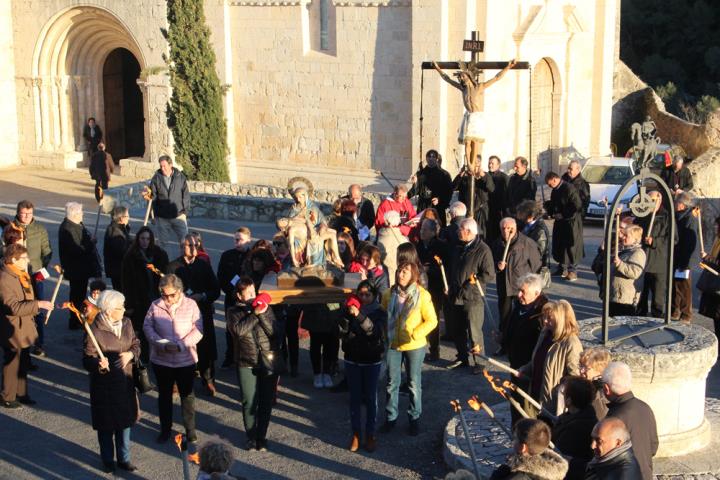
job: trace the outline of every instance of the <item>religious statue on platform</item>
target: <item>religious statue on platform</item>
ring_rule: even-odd
[[[277,219],[277,227],[287,235],[292,263],[291,271],[284,274],[296,277],[316,276],[322,279],[342,277],[343,264],[340,258],[335,230],[329,228],[325,221],[322,213],[315,203],[308,198],[312,189],[310,182],[304,179],[293,179],[289,184],[289,190],[294,200],[287,217]],[[295,186],[290,183],[303,182],[305,186]]]
[[[459,130],[458,143],[465,145],[466,160],[470,171],[475,171],[475,164],[477,156],[481,154],[481,147],[484,140],[484,122],[481,101],[484,90],[502,78],[518,62],[514,59],[493,78],[484,82],[479,82],[477,78],[482,71],[473,62],[460,62],[460,70],[454,74],[458,80],[454,80],[444,73],[437,63],[433,61],[433,66],[443,79],[448,83],[462,92],[463,100],[466,111]]]
[[[648,167],[650,163],[655,157],[657,153],[657,147],[661,140],[657,135],[657,128],[655,123],[650,116],[646,116],[645,121],[641,124],[636,122],[631,125],[631,136],[633,144],[633,157],[635,161],[634,167],[636,172],[641,168]]]

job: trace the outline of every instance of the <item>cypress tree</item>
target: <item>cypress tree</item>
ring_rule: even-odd
[[[203,7],[203,0],[167,0],[168,31],[164,32],[170,47],[169,70],[173,92],[167,110],[168,123],[174,135],[176,156],[189,178],[198,180],[219,181],[229,181],[229,175],[225,159],[228,151],[226,135],[227,129],[222,106],[223,89],[215,69],[216,57],[210,42],[210,32],[206,24]]]

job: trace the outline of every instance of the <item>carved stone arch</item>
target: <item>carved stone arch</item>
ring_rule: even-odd
[[[106,125],[103,83],[103,68],[110,53],[121,48],[131,53],[141,70],[146,67],[146,60],[137,41],[122,20],[108,10],[99,7],[77,6],[62,10],[52,17],[41,30],[33,53],[32,76],[37,80],[33,89],[35,108],[36,149],[54,153],[85,150],[82,130],[87,118],[95,117],[102,128]]]

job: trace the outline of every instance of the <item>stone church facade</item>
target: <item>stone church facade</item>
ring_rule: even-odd
[[[217,58],[217,73],[228,87],[224,105],[228,127],[229,163],[233,182],[282,185],[289,177],[303,174],[326,188],[352,181],[379,186],[378,170],[395,179],[406,179],[416,167],[421,149],[438,148],[449,171],[456,171],[460,151],[455,138],[463,112],[460,94],[431,70],[420,70],[426,60],[468,60],[470,54],[462,51],[462,41],[478,30],[486,45],[480,61],[529,61],[531,70],[514,70],[487,91],[483,102],[487,125],[483,155],[497,154],[507,163],[522,154],[546,171],[556,166],[570,150],[585,156],[609,153],[614,62],[618,54],[619,0],[205,0],[205,12]],[[0,60],[0,112],[6,123],[0,131],[0,165],[26,164],[66,168],[83,161],[82,127],[88,117],[95,117],[104,131],[109,150],[124,168],[150,171],[161,153],[172,151],[172,136],[164,121],[170,87],[163,60],[168,48],[160,30],[168,27],[164,0],[10,0],[0,3],[0,45],[5,53]],[[497,72],[486,71],[486,81]]]

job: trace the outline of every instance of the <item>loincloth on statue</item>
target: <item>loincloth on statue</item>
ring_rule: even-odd
[[[463,119],[458,132],[458,143],[462,144],[466,141],[471,140],[476,140],[480,141],[484,140],[483,132],[484,128],[484,116],[483,112],[465,112]]]

